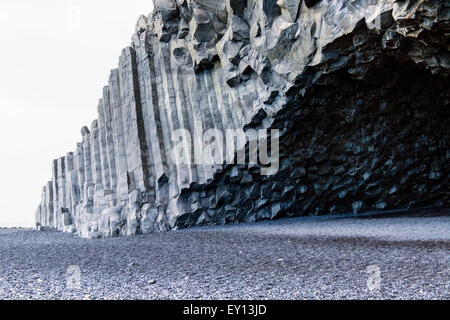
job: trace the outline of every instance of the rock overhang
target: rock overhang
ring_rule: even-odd
[[[45,186],[37,217],[37,224],[74,232],[86,237],[101,237],[161,231],[205,224],[218,224],[279,218],[283,216],[330,213],[429,205],[448,205],[448,86],[439,84],[447,80],[449,67],[448,39],[449,29],[449,4],[439,1],[366,1],[334,0],[330,1],[274,0],[249,1],[189,0],[155,0],[155,12],[139,18],[131,45],[122,52],[118,68],[113,70],[98,106],[99,117],[90,128],[82,128],[83,139],[74,153],[55,161],[52,181]],[[273,177],[261,176],[259,166],[217,165],[177,165],[169,158],[173,143],[171,136],[176,129],[194,130],[198,121],[207,129],[279,129],[282,135],[279,172]],[[409,71],[418,74],[417,87],[406,79]],[[409,189],[415,198],[411,199],[401,194]],[[422,123],[423,128],[416,128],[413,122]],[[426,102],[424,94],[434,96]],[[406,117],[413,125],[400,121]]]

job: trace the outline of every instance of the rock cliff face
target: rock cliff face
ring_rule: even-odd
[[[88,237],[104,237],[164,231],[198,225],[221,224],[296,216],[449,205],[449,139],[450,2],[441,0],[277,0],[154,0],[155,12],[139,18],[131,45],[122,51],[117,69],[111,71],[110,79],[98,104],[98,119],[81,130],[82,140],[73,152],[53,162],[53,178],[43,189],[42,200],[36,214],[37,227],[50,227]],[[175,161],[178,129],[185,129],[194,136],[209,129],[242,129],[247,131],[249,142],[259,140],[267,128],[272,142],[279,136],[279,144],[271,144],[271,156],[278,156],[275,163],[211,164],[195,161]],[[196,152],[206,144],[195,138],[193,145],[183,149],[181,156],[194,160]],[[255,155],[246,147],[247,159]]]

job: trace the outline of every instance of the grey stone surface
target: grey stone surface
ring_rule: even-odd
[[[82,128],[82,139],[74,153],[54,161],[52,182],[45,186],[36,216],[37,227],[51,227],[89,237],[106,237],[163,231],[201,225],[234,223],[294,216],[431,206],[449,206],[449,68],[450,3],[446,1],[422,0],[341,0],[319,1],[285,0],[238,1],[230,0],[155,0],[155,12],[138,19],[131,45],[122,51],[117,69],[112,70],[97,107],[98,117],[89,128]],[[240,165],[178,164],[170,154],[174,146],[173,135],[177,129],[188,129],[193,137],[200,123],[204,129],[280,129],[280,169],[274,176],[260,175],[267,168],[257,165]]]
[[[239,225],[201,228],[110,239],[82,239],[74,235],[54,232],[39,232],[31,230],[0,230],[0,299],[121,299],[140,300],[181,299],[185,300],[234,299],[258,300],[349,299],[430,299],[446,300],[450,299],[448,266],[450,262],[450,216],[410,216],[404,217],[340,219],[324,217],[308,217]],[[380,269],[380,289],[370,290],[367,284],[370,276],[366,271],[370,265]],[[67,270],[69,266],[80,267],[80,287],[68,287]]]

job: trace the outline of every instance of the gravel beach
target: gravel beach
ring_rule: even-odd
[[[449,299],[450,227],[450,215],[404,217],[325,219],[318,218],[288,219],[247,225],[201,228],[140,236],[93,240],[56,232],[41,232],[24,229],[0,229],[0,299],[381,299]],[[74,289],[69,266],[81,271],[79,286]],[[371,277],[379,271],[378,287]]]

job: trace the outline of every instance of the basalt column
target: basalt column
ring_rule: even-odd
[[[282,0],[155,0],[154,12],[139,17],[130,46],[122,50],[117,68],[111,71],[108,84],[104,87],[97,105],[98,118],[88,127],[82,127],[80,141],[73,152],[53,162],[51,180],[43,189],[36,217],[38,227],[49,227],[87,237],[106,237],[166,231],[194,226],[257,221],[284,217],[419,208],[439,208],[449,206],[449,135],[450,5],[447,1],[425,0],[334,0],[324,1]],[[214,142],[221,139],[224,147],[233,144],[234,149],[214,149]],[[229,130],[237,136],[226,136]]]

